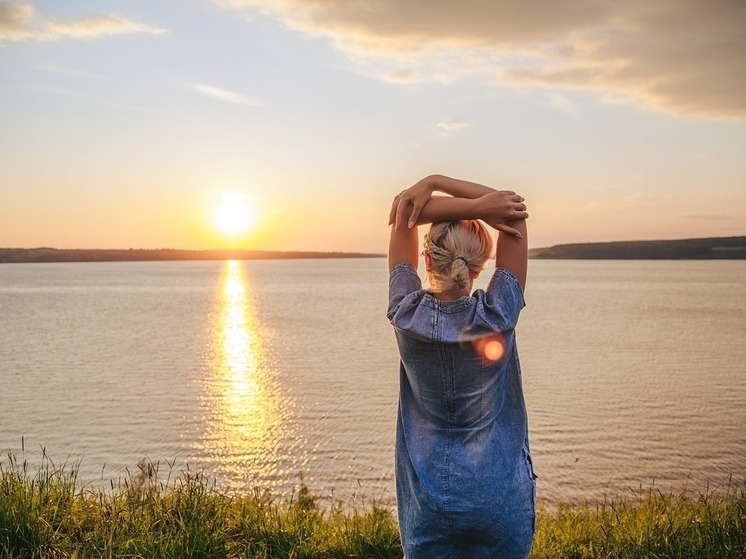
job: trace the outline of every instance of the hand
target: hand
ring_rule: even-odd
[[[505,222],[527,219],[528,215],[524,202],[524,198],[512,191],[497,191],[485,195],[475,200],[480,218],[496,229],[521,238],[521,234],[515,229],[505,224]]]
[[[394,198],[390,212],[389,219],[389,225],[394,224],[397,231],[406,219],[409,230],[412,229],[416,224],[422,209],[431,198],[434,188],[430,182],[423,179],[409,188],[403,191]]]

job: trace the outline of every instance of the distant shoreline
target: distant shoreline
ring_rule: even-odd
[[[27,249],[9,248],[0,248],[0,263],[29,263],[96,262],[155,261],[192,261],[215,260],[269,260],[294,259],[362,258],[384,257],[384,254],[343,252],[294,251],[206,250],[155,249],[59,249],[43,247]]]
[[[746,259],[746,236],[703,238],[673,240],[629,241],[565,244],[550,247],[529,249],[529,258],[538,259],[597,259],[628,260],[697,259]]]
[[[222,250],[140,249],[61,249],[43,247],[39,248],[0,248],[0,263],[110,262],[141,261],[260,260],[354,258],[384,258],[386,254],[376,253],[300,251]],[[597,259],[620,260],[709,259],[746,259],[746,236],[669,240],[627,241],[563,244],[529,250],[529,259]]]

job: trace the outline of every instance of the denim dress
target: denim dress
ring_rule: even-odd
[[[413,265],[401,262],[390,272],[388,317],[394,327],[400,355],[400,386],[396,446],[396,482],[399,525],[406,559],[467,558],[524,558],[529,556],[535,528],[535,480],[529,450],[527,417],[514,329],[521,309],[525,305],[520,284],[507,269],[497,268],[486,289],[453,301],[441,301],[424,291]]]

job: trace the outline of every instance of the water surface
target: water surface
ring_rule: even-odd
[[[55,461],[80,461],[80,479],[93,484],[132,469],[141,457],[204,469],[227,491],[248,491],[257,486],[287,497],[301,474],[314,491],[327,498],[394,500],[393,453],[399,358],[385,313],[387,277],[385,259],[287,260],[283,261],[12,264],[0,265],[0,450],[20,453],[23,436],[26,456],[33,460],[42,446]],[[605,491],[624,492],[653,484],[665,490],[702,490],[735,479],[746,480],[746,288],[746,262],[732,261],[534,261],[530,263],[527,303],[517,330],[540,498],[546,501],[599,499]]]

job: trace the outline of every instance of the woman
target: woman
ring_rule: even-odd
[[[399,524],[406,558],[528,558],[534,533],[535,511],[535,481],[529,451],[527,420],[514,329],[522,306],[527,267],[526,210],[522,197],[507,191],[498,191],[473,183],[433,174],[396,196],[391,208],[389,258],[390,279],[388,316],[394,327],[400,354],[400,388],[396,449],[396,478]],[[492,252],[492,238],[478,218],[499,231],[495,271],[486,290],[470,290]],[[417,271],[419,256],[416,224],[433,223],[425,240],[424,258],[430,289],[424,292]],[[451,196],[431,196],[437,190]]]

